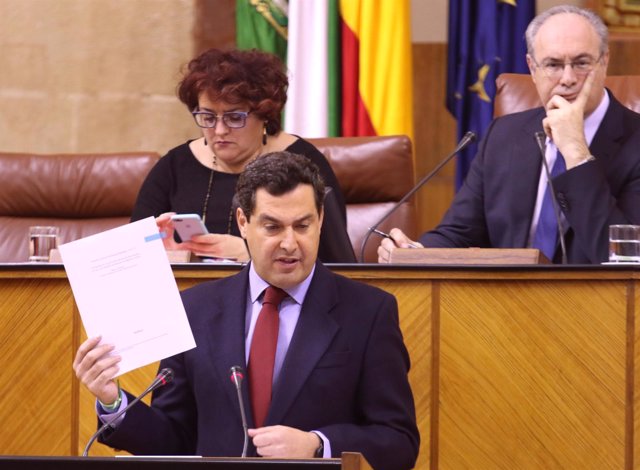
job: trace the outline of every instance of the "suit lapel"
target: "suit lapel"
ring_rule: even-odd
[[[236,365],[246,369],[244,332],[245,328],[246,298],[248,286],[248,267],[239,273],[223,281],[225,284],[216,290],[216,296],[212,306],[212,321],[207,325],[210,333],[206,335],[209,340],[208,345],[215,371],[217,381],[228,386],[223,386],[229,399],[238,413],[238,420],[241,420],[236,391],[230,379],[230,368]],[[245,409],[249,410],[249,399],[246,385],[242,387]]]
[[[610,103],[606,113],[598,129],[595,134],[590,146],[590,151],[598,159],[608,159],[618,153],[620,145],[620,139],[624,136],[625,128],[624,124],[623,107],[607,89],[610,99]]]
[[[526,246],[535,203],[542,161],[542,157],[535,138],[535,133],[542,130],[542,120],[545,115],[543,108],[539,108],[523,126],[513,138],[512,151],[508,152],[507,170],[504,184],[509,186],[509,190],[504,194],[511,195],[508,204],[510,215],[509,219],[515,222],[511,228],[512,237],[511,246]]]
[[[317,263],[313,279],[304,301],[298,322],[287,353],[279,379],[275,386],[271,405],[265,425],[280,424],[311,373],[320,359],[326,351],[338,330],[338,326],[329,314],[338,301],[334,278],[330,271],[321,264]]]

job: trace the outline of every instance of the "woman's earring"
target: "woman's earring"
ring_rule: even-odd
[[[267,134],[266,121],[263,128],[263,133],[262,144],[265,145],[267,144]]]
[[[205,136],[204,141],[204,145],[207,146],[208,144],[207,145],[207,140]]]

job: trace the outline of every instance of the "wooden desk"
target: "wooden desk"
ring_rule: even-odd
[[[635,411],[640,377],[638,308],[640,270],[627,267],[463,267],[419,268],[372,265],[347,267],[335,266],[335,271],[389,291],[398,297],[402,330],[413,362],[410,377],[415,397],[422,442],[417,469],[632,469],[639,457],[638,430],[640,422]],[[92,397],[77,384],[70,367],[83,333],[64,271],[60,266],[0,266],[0,379],[4,387],[0,401],[0,443],[1,454],[78,455],[95,427]],[[234,273],[234,268],[211,266],[185,266],[173,268],[180,288]],[[124,376],[123,385],[135,393],[141,391],[156,373],[152,365]],[[91,455],[112,455],[111,451],[96,444]]]

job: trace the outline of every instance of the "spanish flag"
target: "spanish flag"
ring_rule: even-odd
[[[410,7],[408,0],[340,0],[340,8],[342,41],[342,136],[406,134],[413,140],[413,111],[411,37],[409,18]]]

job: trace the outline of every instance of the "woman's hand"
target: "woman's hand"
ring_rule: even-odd
[[[171,216],[177,214],[174,212],[167,212],[162,214],[155,219],[159,232],[164,233],[163,243],[165,250],[176,250],[189,249],[184,246],[184,243],[179,243],[175,241],[174,236],[174,227],[172,219],[171,221]]]
[[[241,237],[224,234],[205,234],[192,237],[191,241],[184,242],[178,245],[183,249],[190,249],[195,255],[234,260],[240,262],[245,262],[249,260],[249,255],[244,241]]]
[[[176,212],[168,212],[162,214],[156,218],[156,223],[159,231],[164,233],[163,244],[166,250],[188,250],[197,255],[218,258],[230,259],[240,262],[245,262],[249,260],[249,255],[243,239],[236,236],[224,234],[206,234],[193,237],[192,240],[179,243],[175,241],[174,236],[175,229],[171,217]]]

